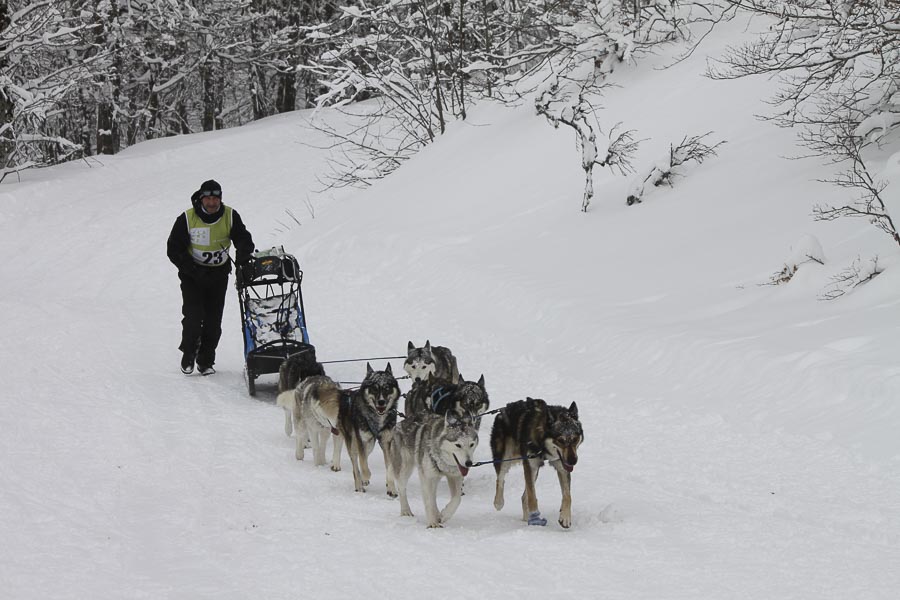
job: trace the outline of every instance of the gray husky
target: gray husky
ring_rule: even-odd
[[[330,378],[323,375],[313,375],[303,379],[296,388],[278,394],[276,404],[285,410],[285,432],[290,435],[292,427],[296,432],[296,460],[304,460],[304,449],[307,439],[311,440],[313,449],[315,466],[325,465],[325,453],[327,440],[330,435],[334,435],[333,444],[332,471],[339,471],[342,439],[337,428],[342,390],[339,385]]]
[[[490,403],[483,374],[477,382],[468,381],[460,374],[458,384],[452,384],[438,380],[415,382],[406,397],[405,410],[405,416],[410,417],[429,412],[440,414],[452,413],[459,417],[469,415],[476,419],[476,427],[480,426],[480,416],[489,409]]]
[[[430,345],[430,341],[426,341],[425,347],[416,348],[410,340],[408,346],[408,354],[403,367],[413,382],[435,379],[454,384],[458,383],[460,378],[456,359],[448,348]]]
[[[541,519],[535,492],[535,483],[539,470],[546,459],[556,468],[562,495],[562,500],[558,522],[564,528],[571,527],[571,474],[578,460],[577,450],[584,438],[582,426],[578,418],[578,410],[574,401],[569,408],[548,405],[541,399],[526,398],[506,405],[497,415],[492,426],[491,437],[491,448],[497,477],[494,504],[496,511],[504,507],[504,483],[506,475],[516,458],[521,458],[525,476],[525,491],[522,496],[523,519],[531,525],[546,525],[546,519]]]
[[[389,363],[384,371],[374,371],[367,362],[367,374],[359,388],[351,392],[344,392],[341,398],[338,417],[338,428],[346,444],[353,471],[355,491],[364,492],[370,481],[371,475],[368,464],[368,458],[377,440],[383,451],[386,469],[386,484],[388,496],[396,496],[393,472],[388,456],[388,448],[397,419],[397,401],[401,393]]]
[[[407,419],[396,426],[391,445],[390,457],[397,482],[401,505],[401,516],[413,516],[408,500],[407,485],[413,469],[418,466],[428,528],[442,527],[455,513],[461,501],[463,479],[468,473],[478,441],[478,433],[473,419],[469,417],[458,418],[454,415],[425,414],[413,419]],[[441,512],[437,509],[437,484],[443,476],[447,478],[452,498]]]

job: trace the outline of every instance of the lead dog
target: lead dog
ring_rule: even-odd
[[[397,495],[390,461],[387,452],[397,419],[396,407],[400,392],[389,363],[384,371],[375,371],[367,362],[367,374],[358,390],[350,392],[344,392],[341,399],[338,417],[338,428],[346,444],[353,471],[355,491],[364,493],[372,474],[368,466],[368,457],[377,441],[382,449],[385,461],[387,494],[393,497]]]
[[[556,468],[562,495],[562,499],[558,522],[564,528],[571,527],[571,474],[578,459],[576,451],[585,438],[575,402],[568,408],[548,405],[541,399],[526,398],[506,405],[498,414],[493,423],[491,434],[491,448],[497,477],[494,507],[499,511],[504,507],[504,487],[505,477],[516,457],[520,457],[524,468],[525,488],[522,497],[523,520],[528,521],[529,525],[546,525],[546,519],[541,519],[535,491],[535,483],[539,470],[546,459]]]

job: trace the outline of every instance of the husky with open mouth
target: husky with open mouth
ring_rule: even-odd
[[[400,390],[389,363],[384,371],[375,371],[367,362],[367,374],[358,389],[342,393],[338,415],[338,429],[346,445],[353,471],[355,491],[364,492],[370,481],[371,473],[368,464],[368,458],[374,448],[376,441],[381,446],[385,461],[387,494],[393,497],[397,496],[391,464],[387,452],[397,419],[397,402],[400,396]]]
[[[459,417],[451,413],[444,415],[430,413],[421,415],[414,419],[407,419],[395,427],[390,454],[401,502],[401,516],[413,516],[407,497],[407,484],[413,469],[418,466],[428,528],[442,527],[455,513],[461,501],[463,480],[472,466],[474,453],[478,443],[478,433],[475,421],[471,416]],[[438,511],[436,495],[438,483],[443,477],[447,478],[451,494],[450,500],[442,511]]]
[[[568,407],[549,405],[542,399],[527,398],[506,405],[496,416],[491,430],[491,448],[497,477],[494,507],[499,511],[504,507],[504,485],[506,474],[519,457],[525,473],[525,490],[522,496],[523,519],[531,525],[546,525],[546,519],[541,518],[535,491],[535,483],[539,471],[545,460],[556,468],[561,489],[562,499],[558,522],[564,528],[571,527],[571,474],[578,460],[577,451],[584,438],[583,429],[578,417],[578,409],[574,402]]]

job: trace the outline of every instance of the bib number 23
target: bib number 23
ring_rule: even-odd
[[[227,255],[224,250],[223,250],[209,252],[207,251],[202,252],[201,255],[203,259],[203,263],[206,264],[218,265],[222,263]]]

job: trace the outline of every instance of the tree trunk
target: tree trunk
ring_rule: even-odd
[[[96,128],[97,132],[96,137],[96,144],[97,154],[114,154],[113,131],[114,126],[113,105],[107,101],[98,103],[97,108]]]
[[[95,2],[95,12],[97,24],[102,27],[96,41],[100,48],[110,46],[113,59],[109,73],[99,74],[98,78],[101,84],[101,99],[97,102],[96,117],[96,148],[97,154],[115,154],[118,150],[119,142],[118,127],[116,121],[116,106],[120,97],[122,60],[119,40],[114,37],[112,25],[118,17],[118,4],[114,2],[110,4],[109,11],[106,19],[100,18],[99,3]]]
[[[277,104],[277,112],[282,113],[296,110],[296,100],[297,96],[296,89],[296,74],[292,72],[290,73],[279,73],[277,77],[278,81]]]
[[[211,60],[206,60],[200,66],[200,74],[202,85],[202,98],[203,102],[202,117],[202,127],[203,131],[212,131],[221,128],[218,107],[221,100],[218,91],[225,86],[218,81],[221,77],[216,73],[217,69]]]
[[[464,14],[465,0],[460,0],[459,5],[459,19],[458,23],[459,33],[459,60],[456,69],[456,75],[458,82],[460,113],[462,120],[466,120],[465,89],[465,78],[462,70],[464,63],[465,41],[465,23]]]
[[[8,131],[0,136],[0,169],[9,166],[14,148],[14,143],[12,140],[12,132]],[[14,106],[12,102],[2,90],[0,90],[0,124],[12,123],[13,110]],[[8,6],[6,0],[0,0],[0,31],[6,30],[10,22]],[[7,61],[4,59],[0,59],[0,72],[5,72]],[[4,46],[0,46],[0,50],[4,49]]]
[[[176,107],[177,123],[181,134],[187,134],[192,133],[188,119],[188,112],[187,107],[183,99],[179,99]],[[174,134],[178,134],[175,130]]]
[[[442,83],[441,79],[432,37],[432,43],[429,48],[430,52],[430,58],[435,80],[435,103],[441,134],[445,134],[445,120],[443,112],[443,106]]]

